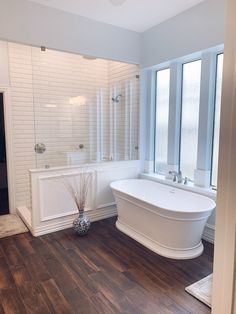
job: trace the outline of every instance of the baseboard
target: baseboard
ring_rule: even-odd
[[[46,223],[45,222],[37,227],[33,227],[26,222],[27,218],[26,217],[27,212],[26,210],[22,210],[22,208],[19,208],[18,211],[19,214],[30,230],[33,236],[37,237],[46,234],[62,230],[73,227],[72,226],[73,220],[75,219],[76,215],[70,216],[71,217],[66,217],[60,221],[54,222],[56,221],[52,220]],[[116,206],[109,206],[109,207],[97,209],[86,211],[86,215],[90,218],[91,222],[92,222],[108,218],[117,215],[117,211]]]
[[[31,212],[30,211],[27,207],[21,206],[23,207],[19,207],[16,209],[16,213],[18,214],[25,224],[32,234],[31,216]]]
[[[202,238],[206,241],[211,243],[214,244],[215,232],[215,227],[212,225],[206,224],[206,226],[205,226]]]
[[[58,231],[72,227],[73,220],[75,219],[75,215],[68,217],[64,218],[63,221],[58,222],[52,221],[37,227],[33,228],[31,224],[31,214],[30,210],[26,207],[18,207],[17,212],[28,228],[33,235],[37,237],[38,236]],[[117,215],[117,210],[115,205],[107,207],[87,211],[86,214],[91,220],[92,222],[112,217]],[[208,242],[214,244],[214,239],[215,229],[213,225],[206,224],[203,234],[202,238]]]

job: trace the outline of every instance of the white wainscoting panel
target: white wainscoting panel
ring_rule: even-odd
[[[84,169],[91,173],[91,183],[87,200],[86,209],[86,215],[93,221],[107,218],[117,214],[115,203],[109,184],[113,181],[130,178],[137,178],[140,172],[140,161],[129,161],[109,162],[89,164],[82,166],[78,166],[62,167],[46,169],[35,169],[30,171],[31,181],[32,209],[30,219],[27,211],[18,207],[18,211],[21,217],[26,223],[33,235],[37,236],[71,227],[73,221],[78,214],[77,209],[62,179],[69,180],[72,184],[75,180],[79,185],[79,180],[81,173]]]
[[[40,215],[41,221],[45,221],[78,213],[76,206],[66,186],[67,183],[79,190],[80,186],[80,181],[81,173],[76,172],[62,175],[47,176],[43,176],[38,178],[39,182],[39,203]],[[86,206],[86,210],[92,209],[94,206],[94,172],[90,171],[89,173],[91,176],[91,181],[90,188],[88,193]]]

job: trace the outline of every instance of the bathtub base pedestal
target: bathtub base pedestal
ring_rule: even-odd
[[[155,241],[154,241],[143,234],[135,230],[131,227],[118,219],[116,223],[116,225],[117,229],[129,236],[149,249],[158,254],[165,257],[175,259],[190,259],[195,258],[201,255],[203,251],[204,247],[201,241],[197,246],[191,248],[183,249],[179,249],[162,246],[161,244]]]

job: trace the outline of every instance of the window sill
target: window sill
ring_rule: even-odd
[[[165,184],[171,186],[173,186],[177,188],[189,191],[209,197],[215,200],[216,199],[217,191],[213,190],[211,187],[207,188],[196,186],[192,182],[188,182],[187,186],[182,183],[177,183],[172,181],[172,180],[165,178],[165,176],[154,173],[142,173],[140,176],[140,178],[155,181],[159,183]]]

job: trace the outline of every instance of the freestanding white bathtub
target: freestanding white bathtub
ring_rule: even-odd
[[[135,179],[116,181],[111,183],[111,187],[117,204],[118,214],[118,219],[116,223],[117,228],[153,251],[165,257],[177,259],[188,259],[198,257],[203,251],[203,245],[201,239],[205,224],[216,205],[212,199],[204,196],[147,180]]]

